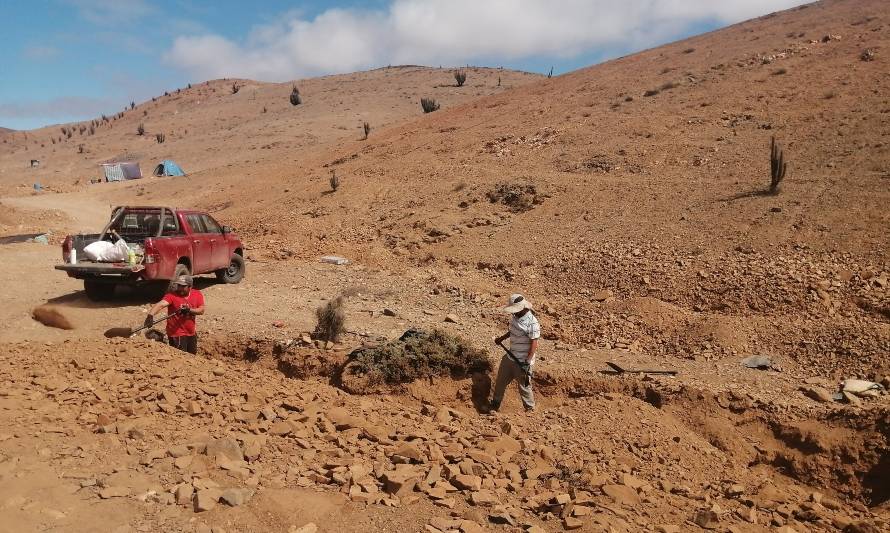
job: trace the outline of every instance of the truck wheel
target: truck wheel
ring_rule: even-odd
[[[239,283],[243,278],[245,271],[245,263],[243,257],[237,254],[233,254],[231,258],[229,267],[225,269],[219,269],[216,273],[217,278],[224,283],[231,284]]]
[[[93,301],[106,301],[113,298],[116,285],[112,283],[106,283],[84,280],[84,289],[88,298]]]
[[[191,275],[190,269],[187,265],[180,263],[176,265],[173,277],[170,281],[167,286],[167,292],[172,292],[173,288],[173,282],[181,276],[187,276]]]

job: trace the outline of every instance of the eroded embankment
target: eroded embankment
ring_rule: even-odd
[[[680,422],[687,430],[700,436],[739,465],[783,475],[809,486],[845,497],[855,505],[878,506],[890,497],[890,417],[890,409],[883,407],[860,409],[847,407],[806,410],[755,400],[745,394],[730,392],[716,393],[689,387],[674,379],[652,380],[623,377],[564,378],[555,373],[541,373],[536,378],[537,392],[552,405],[565,400],[601,396],[612,399],[624,396],[642,400]],[[270,339],[225,336],[203,339],[203,349],[211,357],[245,360],[276,369],[288,377],[298,379],[321,379],[351,394],[362,392],[412,395],[412,385],[360,387],[343,374],[350,358],[346,352],[290,347]],[[477,409],[481,408],[488,393],[492,376],[479,374],[464,380],[437,380],[435,397],[444,401],[471,400]]]

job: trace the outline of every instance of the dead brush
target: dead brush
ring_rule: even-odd
[[[430,332],[418,330],[410,330],[397,339],[374,347],[361,349],[351,354],[352,361],[349,367],[351,373],[367,377],[370,384],[388,384],[392,385],[409,383],[419,379],[428,379],[434,377],[449,376],[453,378],[462,378],[477,372],[489,372],[492,366],[486,352],[473,347],[463,338],[438,330]]]
[[[435,111],[439,109],[440,107],[439,103],[435,99],[429,98],[421,98],[421,106],[425,114],[426,113],[430,113]]]
[[[336,171],[332,170],[331,175],[329,179],[329,184],[332,192],[336,192],[340,185],[341,181],[339,176],[337,176]]]
[[[339,341],[340,337],[345,330],[346,318],[344,307],[345,300],[343,296],[338,296],[316,309],[316,315],[317,323],[313,334],[313,338],[326,341],[333,342]]]
[[[485,194],[491,203],[500,203],[509,207],[511,211],[518,213],[530,210],[543,202],[544,197],[538,193],[537,188],[532,183],[517,183],[501,182],[495,186],[495,188]]]

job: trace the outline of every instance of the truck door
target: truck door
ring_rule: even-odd
[[[222,228],[211,216],[206,214],[201,216],[208,236],[211,240],[212,260],[212,264],[211,268],[216,269],[226,268],[229,266],[230,258],[228,243],[223,233]]]
[[[186,214],[185,218],[191,230],[189,237],[191,239],[192,257],[192,274],[198,274],[207,272],[211,270],[212,254],[211,241],[207,238],[206,231],[201,214]]]

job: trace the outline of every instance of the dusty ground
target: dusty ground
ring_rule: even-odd
[[[838,0],[767,17],[549,80],[499,69],[469,69],[467,86],[455,88],[450,70],[402,67],[297,82],[305,102],[295,108],[286,101],[292,85],[220,79],[141,103],[124,116],[60,140],[60,127],[0,134],[0,236],[51,231],[50,244],[1,244],[0,372],[6,386],[0,394],[0,530],[289,531],[313,522],[322,531],[562,530],[603,531],[880,531],[890,529],[890,400],[887,394],[853,403],[818,401],[848,377],[884,381],[890,373],[888,226],[888,11],[886,2]],[[78,283],[53,270],[64,234],[101,228],[113,204],[196,205],[235,227],[247,244],[248,276],[234,287],[201,280],[209,311],[200,321],[202,353],[194,359],[142,339],[107,340],[104,329],[140,324],[151,301],[144,294],[121,292],[113,303],[90,303]],[[345,393],[340,371],[350,349],[418,326],[455,332],[500,358],[490,341],[505,325],[496,308],[517,289],[535,301],[545,336],[536,378],[540,410],[522,415],[514,394],[497,417],[478,412],[491,377],[418,383],[369,396]],[[132,183],[87,185],[102,160],[123,155],[139,158],[146,173],[157,159],[173,157],[191,173],[186,178],[153,178]],[[349,333],[331,350],[283,344],[312,330],[317,305],[345,294]],[[768,145],[773,134],[785,147],[792,169],[778,196],[766,195]],[[607,375],[605,362],[679,370],[676,378]],[[68,316],[75,330],[49,329],[30,317],[33,307],[48,303]],[[777,369],[759,372],[739,365],[749,355],[769,355]],[[439,98],[443,109],[423,117],[418,102],[423,95]],[[325,265],[317,259],[332,252],[351,258],[350,266]],[[327,186],[332,169],[343,181],[336,193]],[[227,489],[226,502],[195,511]],[[503,183],[519,196],[493,197]],[[363,141],[360,125],[367,119],[374,129]],[[42,159],[41,170],[26,168],[30,158]],[[35,180],[49,190],[34,194]]]

